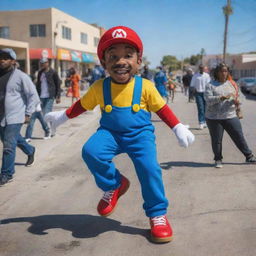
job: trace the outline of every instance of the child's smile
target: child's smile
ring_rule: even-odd
[[[138,56],[138,54],[135,48],[130,45],[121,43],[123,44],[116,44],[108,48],[105,52],[105,56],[104,60],[102,60],[104,67],[106,68],[114,82],[122,84],[129,82],[132,77],[136,74],[140,64],[141,64],[141,60]]]

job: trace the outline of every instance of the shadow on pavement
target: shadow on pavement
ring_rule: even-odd
[[[201,167],[212,167],[215,165],[207,163],[193,162],[176,161],[176,162],[174,161],[172,162],[166,162],[160,163],[160,167],[167,170],[172,168],[173,167],[198,167],[196,168]]]
[[[149,230],[127,226],[122,226],[121,222],[111,219],[98,216],[86,215],[41,215],[43,216],[13,218],[5,219],[1,220],[0,225],[10,224],[8,223],[28,222],[32,225],[28,228],[28,232],[38,235],[44,235],[48,234],[46,230],[60,228],[71,232],[73,237],[80,238],[92,238],[97,236],[105,232],[114,231],[126,234],[135,235],[139,235],[145,237],[149,241]]]

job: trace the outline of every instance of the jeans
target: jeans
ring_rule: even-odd
[[[211,138],[212,148],[214,155],[214,159],[215,161],[220,160],[222,160],[223,156],[222,155],[222,142],[224,130],[228,133],[232,140],[240,151],[243,153],[246,158],[250,156],[252,152],[248,147],[247,143],[244,137],[241,124],[239,119],[236,117],[231,119],[217,120],[207,119],[206,121],[208,126]]]
[[[37,118],[40,122],[42,127],[45,132],[45,136],[46,135],[50,132],[50,130],[46,122],[45,121],[41,111],[39,112],[34,112],[31,117],[30,120],[30,121],[27,127],[25,136],[26,140],[27,138],[31,138],[32,136],[32,135],[34,124]]]
[[[198,116],[199,124],[201,124],[205,123],[205,106],[204,93],[196,92],[195,95],[196,101],[198,112]]]
[[[54,98],[40,98],[41,102],[41,106],[43,114],[43,116],[48,113],[52,111],[54,100]]]
[[[27,155],[31,155],[34,153],[35,149],[32,145],[28,144],[25,140],[20,134],[20,129],[21,131],[22,124],[9,124],[11,125],[7,125],[4,127],[0,127],[0,132],[1,140],[3,143],[3,148],[2,163],[1,172],[2,174],[6,174],[12,176],[15,172],[15,170],[14,165],[15,167],[16,146],[17,146]]]

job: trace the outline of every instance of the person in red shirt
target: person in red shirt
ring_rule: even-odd
[[[97,186],[105,192],[96,209],[101,216],[108,216],[115,210],[119,198],[127,192],[130,183],[128,179],[116,169],[113,158],[120,153],[127,153],[132,160],[139,180],[144,201],[143,207],[150,222],[152,241],[159,243],[171,241],[173,234],[171,226],[166,217],[168,202],[164,192],[161,170],[157,159],[154,129],[151,120],[151,112],[155,112],[173,131],[177,137],[180,145],[186,147],[194,141],[194,136],[177,118],[160,95],[152,82],[136,75],[142,62],[143,45],[137,33],[128,27],[118,26],[107,30],[100,40],[97,53],[102,65],[108,72],[110,76],[97,81],[92,85],[84,96],[67,110],[49,113],[46,119],[55,127],[87,110],[92,110],[95,106],[100,105],[102,115],[99,128],[84,145],[82,151],[82,156],[84,160],[95,179]]]
[[[76,72],[75,68],[71,67],[73,68],[70,68],[70,77],[68,78],[70,81],[71,90],[72,94],[72,104],[80,98],[80,87],[79,83],[81,79],[80,75]]]

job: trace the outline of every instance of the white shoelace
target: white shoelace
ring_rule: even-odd
[[[110,203],[112,199],[113,195],[115,191],[116,190],[112,190],[105,192],[102,199],[103,200],[108,203]]]
[[[164,216],[158,216],[156,217],[155,217],[151,219],[153,223],[154,226],[161,225],[166,225],[166,217]]]

